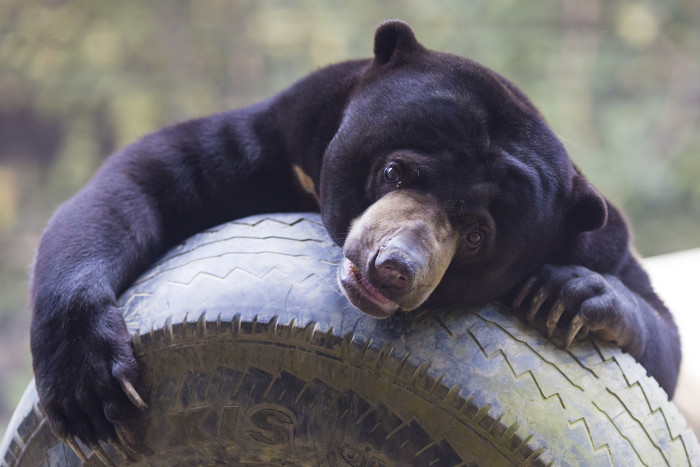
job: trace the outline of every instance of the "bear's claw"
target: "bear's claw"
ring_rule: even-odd
[[[89,460],[77,443],[72,435],[65,435],[65,441],[70,447],[76,455],[83,463],[88,464]]]
[[[537,280],[537,276],[532,276],[524,283],[514,301],[513,300],[512,308],[514,311],[518,311],[526,297],[529,295]]]
[[[92,450],[96,456],[105,466],[110,467],[116,467],[115,465],[97,441],[94,443],[89,443],[88,445]]]
[[[576,336],[579,332],[585,325],[583,318],[577,313],[573,318],[564,337],[563,348],[566,349],[570,346]]]
[[[542,306],[549,297],[547,292],[543,286],[537,292],[533,298],[530,308],[526,315],[526,320],[528,324],[532,324],[536,317]]]
[[[557,300],[554,305],[551,309],[548,315],[545,326],[545,333],[548,338],[552,337],[552,336],[561,317],[565,311],[565,306],[561,300]]]
[[[131,382],[124,378],[120,378],[119,382],[122,389],[131,402],[142,411],[148,410],[148,406],[143,400],[135,389]]]

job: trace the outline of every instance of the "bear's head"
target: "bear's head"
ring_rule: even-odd
[[[345,258],[339,270],[340,284],[351,302],[366,313],[384,318],[399,310],[412,310],[428,300],[475,304],[501,297],[545,262],[556,260],[561,248],[572,237],[605,225],[607,214],[605,202],[573,165],[565,150],[534,106],[514,85],[487,68],[467,59],[428,50],[418,43],[412,30],[403,22],[391,21],[381,24],[375,35],[374,58],[365,69],[347,103],[339,129],[324,154],[320,190],[323,221],[335,242],[343,246]]]

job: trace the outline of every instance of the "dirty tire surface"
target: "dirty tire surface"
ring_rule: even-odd
[[[631,357],[593,338],[577,343],[566,352],[510,315],[507,309],[494,303],[477,309],[427,309],[378,321],[355,310],[340,293],[334,279],[340,256],[316,214],[280,214],[249,217],[203,232],[168,252],[122,296],[119,303],[131,332],[142,375],[137,388],[151,408],[124,428],[120,445],[102,444],[108,462],[118,465],[297,465],[308,466],[607,465],[700,465],[698,441],[660,388]],[[2,444],[2,466],[84,465],[69,447],[54,436],[40,410],[32,383],[18,407]],[[104,465],[96,452],[78,442],[90,465]]]

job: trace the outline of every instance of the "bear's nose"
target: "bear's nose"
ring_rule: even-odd
[[[412,289],[416,276],[416,272],[419,267],[417,259],[409,250],[409,246],[402,241],[397,239],[393,239],[381,247],[374,262],[374,267],[372,273],[375,285],[384,292],[389,292],[400,293]]]
[[[411,283],[410,279],[411,273],[403,264],[393,261],[385,261],[376,267],[377,284],[380,289],[392,289],[398,291],[406,289],[407,283]]]

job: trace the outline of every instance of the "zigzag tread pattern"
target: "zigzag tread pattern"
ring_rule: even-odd
[[[555,398],[563,409],[567,409],[562,398],[558,392],[547,395],[545,393],[532,370],[527,370],[521,373],[518,373],[513,366],[508,356],[503,349],[498,349],[490,353],[482,346],[478,338],[472,331],[468,329],[467,332],[472,338],[487,360],[492,360],[500,356],[512,374],[516,381],[524,377],[529,377],[536,387],[541,396],[543,401],[547,401],[552,398]]]
[[[659,403],[656,407],[652,406],[652,400],[647,393],[646,387],[650,385],[657,389],[658,385],[655,380],[648,378],[641,379],[638,370],[634,378],[630,377],[630,373],[629,364],[624,364],[619,359],[613,358],[615,364],[619,366],[628,386],[621,389],[624,391],[632,391],[636,389],[640,391],[648,409],[647,417],[652,418],[658,415],[662,417],[672,440],[677,440],[681,435],[680,431],[674,434],[672,428],[674,425],[670,421],[678,422],[681,417],[677,410],[672,410],[668,413],[663,410],[663,404]],[[615,395],[632,415],[632,409],[624,402],[627,398],[622,398],[619,394],[609,389],[611,393]],[[640,420],[641,425],[646,425],[645,420]],[[637,418],[645,414],[638,414],[633,416]],[[644,386],[641,381],[645,381]]]
[[[164,262],[184,254],[190,253],[208,245],[246,238],[269,239],[276,238],[292,240],[300,240],[291,235],[298,229],[303,236],[308,236],[308,228],[304,228],[304,224],[308,224],[312,231],[326,231],[320,220],[315,220],[309,217],[318,217],[311,214],[299,215],[281,214],[274,218],[267,216],[255,216],[242,220],[238,220],[223,224],[196,234],[189,239],[178,244],[152,265],[156,267]],[[265,229],[265,224],[277,226],[270,229],[276,235],[266,235],[262,233]],[[286,232],[286,236],[279,235],[279,225],[289,228],[301,227],[297,229],[292,229]],[[324,241],[317,238],[307,238],[302,240],[319,242]],[[258,232],[256,236],[249,236],[250,231]],[[213,237],[216,239],[208,242],[207,237]],[[189,247],[193,243],[197,243],[196,247]],[[289,221],[282,220],[289,217]]]
[[[123,312],[131,308],[139,301],[155,296],[166,297],[168,292],[161,287],[163,286],[170,286],[180,288],[190,288],[196,285],[202,280],[213,280],[217,282],[226,283],[233,275],[240,274],[249,279],[253,279],[262,283],[266,281],[274,275],[278,275],[282,277],[289,277],[288,273],[274,266],[267,270],[255,273],[240,267],[235,266],[223,274],[218,274],[202,271],[198,271],[192,276],[185,280],[164,280],[157,291],[150,291],[145,288],[139,288],[137,283],[128,295],[127,293],[119,300],[118,307]],[[334,284],[328,282],[327,278],[316,273],[311,273],[306,276],[295,280],[291,287],[300,286],[310,281],[314,281],[318,284],[321,284],[329,289],[334,289]]]
[[[605,443],[597,446],[593,439],[591,435],[591,430],[589,426],[584,417],[582,417],[576,420],[570,420],[568,423],[570,428],[575,428],[576,426],[581,424],[584,425],[584,430],[587,435],[590,445],[594,454],[604,453],[606,456],[610,465],[614,465],[612,453],[608,443]]]
[[[672,435],[665,413],[660,407],[652,411],[641,419],[633,411],[629,404],[613,390],[608,387],[608,391],[620,405],[624,410],[629,420],[627,425],[624,430],[620,426],[623,419],[620,415],[610,420],[619,430],[621,435],[635,429],[643,432],[657,451],[658,462],[663,461],[665,464],[670,466],[674,465],[673,460],[669,458],[660,445],[663,440],[657,440],[652,432],[651,427],[664,426],[668,432],[670,442],[680,444],[688,459],[692,459],[687,446],[682,434]],[[622,390],[626,390],[636,386],[641,390],[648,405],[647,397],[643,388],[638,382]],[[662,419],[663,423],[654,423],[653,418],[658,414]],[[597,408],[603,412],[605,411],[596,405]],[[630,422],[636,426],[630,427]],[[609,413],[605,412],[605,415],[609,417]],[[640,454],[640,461],[643,459]],[[645,458],[643,463],[647,463]],[[653,462],[649,465],[655,465]]]
[[[164,258],[147,273],[136,280],[134,285],[149,281],[160,275],[166,274],[179,269],[184,269],[194,264],[227,257],[244,256],[267,255],[277,255],[281,257],[294,258],[308,258],[309,256],[305,254],[296,254],[285,251],[224,251],[220,253],[203,256],[198,256],[191,259],[185,258],[199,249],[205,247],[219,244],[224,245],[227,240],[217,240],[217,241],[200,245],[195,249],[180,252]],[[298,243],[303,243],[318,240],[310,239],[305,239],[283,238],[287,240]],[[246,238],[264,241],[273,237],[244,237]],[[178,258],[184,258],[184,262],[178,263],[172,261]],[[282,239],[281,237],[274,237],[278,240]],[[243,237],[235,237],[242,240]]]
[[[201,278],[208,279],[213,279],[222,282],[226,280],[231,275],[235,273],[239,273],[255,279],[263,281],[276,274],[285,277],[289,275],[277,267],[273,267],[266,271],[257,274],[240,267],[234,267],[226,273],[222,275],[201,271],[198,272],[187,281],[168,280],[164,282],[164,284],[182,287],[189,287],[196,281]]]
[[[688,429],[673,434],[669,418],[679,421],[677,410],[672,404],[659,403],[658,407],[653,408],[645,386],[649,385],[659,391],[658,384],[645,375],[636,374],[633,382],[630,382],[630,367],[625,368],[621,363],[618,352],[605,356],[606,352],[601,351],[600,346],[595,340],[591,341],[601,357],[598,364],[590,367],[592,374],[598,376],[606,373],[612,368],[618,377],[607,377],[606,393],[613,396],[635,426],[630,428],[630,423],[623,429],[620,415],[612,417],[593,399],[592,403],[598,411],[602,412],[621,437],[626,440],[637,455],[641,464],[649,465],[647,458],[652,457],[666,465],[672,466],[677,460],[669,459],[666,453],[671,445],[677,445],[676,452],[682,452],[689,466],[692,460],[700,454],[696,449],[697,443]],[[536,348],[512,333],[491,316],[483,316],[477,313],[480,318],[496,326],[516,340],[527,346],[542,361],[556,366]],[[641,391],[645,405],[648,409],[647,413],[640,414],[640,404],[636,404],[636,411],[629,403],[630,398],[620,397],[621,390],[629,392],[635,388]],[[640,453],[640,448],[624,433],[633,428],[642,431],[652,447]],[[594,451],[598,451],[607,444],[596,445],[593,439],[590,421],[582,417],[569,424],[573,427],[583,422]],[[484,352],[487,358],[492,357],[500,352],[512,371],[513,367],[505,353],[501,349],[489,355]],[[568,398],[566,392],[557,393],[563,406]],[[567,375],[566,379],[577,389],[581,389],[583,385],[575,383]],[[658,429],[665,429],[667,440],[660,439]],[[616,381],[623,381],[624,385],[617,388],[609,386]],[[540,385],[534,372],[529,372],[539,390]],[[658,423],[653,419],[659,415],[664,423]],[[541,391],[544,400],[553,396],[547,396]],[[571,397],[577,397],[576,392],[571,392]],[[689,449],[689,442],[694,447]],[[522,376],[513,372],[516,377]],[[638,373],[644,370],[636,369]],[[670,417],[666,412],[671,412]]]

